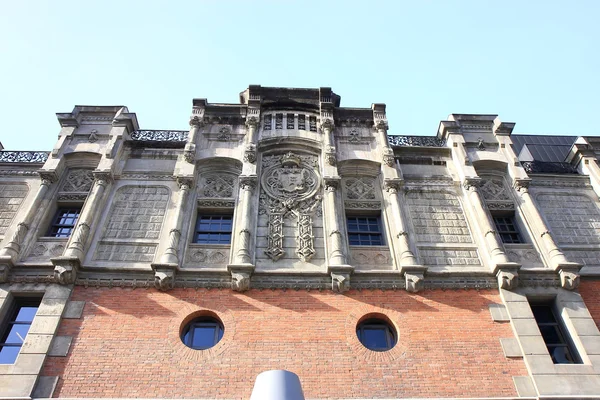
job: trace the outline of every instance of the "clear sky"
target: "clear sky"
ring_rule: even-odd
[[[187,129],[192,97],[208,98],[209,102],[239,103],[238,94],[250,84],[292,87],[330,87],[342,97],[342,106],[368,107],[375,102],[387,103],[390,134],[435,135],[439,122],[452,113],[497,113],[503,121],[516,122],[516,133],[600,135],[597,120],[600,114],[600,1],[416,1],[161,1],[66,1],[0,0],[0,140],[8,150],[51,150],[60,129],[54,113],[71,111],[74,105],[124,105],[137,114],[142,129]]]

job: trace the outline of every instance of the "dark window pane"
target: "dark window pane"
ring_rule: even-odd
[[[554,325],[550,325],[546,326],[540,325],[539,328],[546,344],[550,345],[551,344],[559,344],[564,343],[558,330],[558,326]]]
[[[200,327],[194,327],[192,347],[198,349],[206,349],[214,346],[215,342],[215,332],[216,326],[205,326]]]
[[[366,347],[371,348],[376,348],[378,349],[387,348],[388,346],[385,328],[364,328],[362,336],[363,343]]]
[[[545,305],[532,305],[531,307],[535,318],[537,323],[552,323],[556,322],[551,306]]]
[[[548,349],[554,363],[557,364],[570,364],[575,363],[575,361],[571,354],[570,350],[567,346],[553,347],[549,346]]]
[[[0,349],[0,364],[13,364],[15,361],[18,355],[20,350],[20,346],[18,347],[9,346],[5,346],[1,348]]]

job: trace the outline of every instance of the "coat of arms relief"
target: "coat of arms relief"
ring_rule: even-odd
[[[303,261],[308,261],[315,255],[313,229],[313,217],[321,212],[320,208],[321,196],[317,194],[320,187],[320,177],[318,171],[318,160],[316,156],[306,155],[298,155],[292,152],[280,155],[263,156],[262,165],[260,204],[259,214],[266,214],[268,218],[268,243],[265,254],[274,261],[282,258],[285,254],[283,243],[284,238],[283,227],[286,220],[295,220],[297,230],[296,245],[296,255]]]

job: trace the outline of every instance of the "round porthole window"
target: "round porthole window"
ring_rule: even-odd
[[[367,349],[374,351],[386,351],[391,349],[396,345],[397,339],[397,335],[393,326],[386,320],[378,318],[371,318],[360,322],[357,326],[356,333],[359,340]]]
[[[181,339],[184,344],[192,349],[201,350],[205,350],[214,346],[223,338],[224,328],[220,320],[213,317],[208,316],[196,318],[189,322],[184,328],[181,334]]]

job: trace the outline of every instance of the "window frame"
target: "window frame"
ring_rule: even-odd
[[[202,210],[198,210],[196,217],[196,221],[193,229],[192,238],[192,244],[209,245],[231,245],[233,236],[234,213],[225,211],[217,212],[203,212]],[[209,224],[212,223],[214,217],[220,217],[220,226],[222,225],[223,217],[228,217],[230,222],[230,227],[229,231],[223,230],[200,230],[199,227],[202,219],[207,217],[211,218]],[[225,243],[220,240],[218,242],[202,241],[199,240],[199,234],[208,234],[210,239],[210,234],[218,235],[219,239],[222,234],[229,234],[229,241]]]
[[[528,299],[534,318],[552,361],[556,365],[569,365],[584,364],[583,360],[576,347],[575,346],[563,319],[558,315],[557,308],[556,299]],[[539,322],[534,309],[537,307],[547,307],[555,322]],[[565,348],[572,360],[572,362],[557,362],[551,350],[558,347]],[[549,343],[542,332],[542,327],[553,327],[560,340],[560,343]]]
[[[395,347],[398,341],[397,335],[392,325],[386,320],[378,318],[369,318],[359,323],[356,328],[356,335],[360,343],[366,348],[372,351],[381,352],[389,351]],[[385,330],[386,347],[369,347],[363,342],[363,338],[365,329],[380,330]]]
[[[57,207],[51,220],[46,233],[46,237],[51,237],[61,239],[68,239],[72,234],[81,215],[82,209],[82,205],[63,205],[59,204]],[[71,224],[60,223],[61,219],[67,218],[72,219],[72,217],[65,217],[65,215],[61,215],[61,212],[66,212],[77,211],[77,215],[74,219],[72,226]],[[60,229],[70,228],[68,235],[62,235]],[[56,228],[58,232],[53,232]]]
[[[222,339],[225,331],[223,323],[216,318],[208,316],[196,318],[187,323],[181,333],[180,337],[183,344],[188,347],[195,350],[205,350],[215,347]],[[200,328],[202,327],[215,327],[213,341],[213,345],[206,347],[193,347],[195,328]],[[186,338],[189,333],[189,336]]]
[[[505,214],[491,213],[492,218],[497,232],[503,244],[521,244],[526,243],[523,238],[518,226],[514,213],[509,214]],[[513,229],[500,229],[504,227],[510,228],[511,225]],[[510,238],[510,240],[505,240],[505,237]],[[497,221],[501,219],[504,221]]]
[[[14,359],[11,363],[0,362],[0,365],[8,365],[15,364],[27,337],[30,329],[41,305],[42,297],[33,296],[27,297],[19,297],[21,296],[11,298],[11,303],[0,328],[0,353],[4,347],[15,347],[19,349]],[[6,342],[14,325],[29,325],[27,332],[20,343]],[[18,321],[17,319],[20,312],[23,307],[35,307],[36,311],[30,320],[24,321]]]
[[[366,214],[346,213],[346,228],[348,236],[348,242],[350,246],[386,246],[385,233],[383,225],[382,214],[379,212],[375,214]],[[357,219],[362,218],[367,219],[366,223],[370,227],[369,219],[375,219],[377,224],[377,231],[363,231],[359,229],[355,230],[350,230],[350,219],[355,218],[357,226],[361,225]],[[360,235],[374,235],[379,237],[379,244],[374,243],[372,238],[368,239],[369,243],[361,243]],[[352,244],[351,235],[359,235],[359,244]]]

